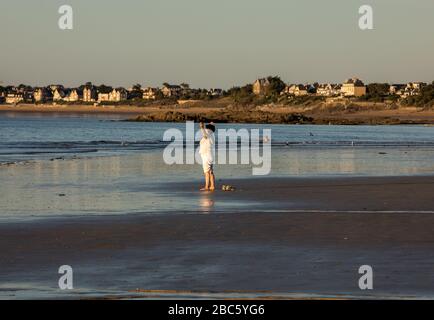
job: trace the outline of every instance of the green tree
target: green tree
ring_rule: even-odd
[[[390,85],[386,83],[371,83],[366,86],[366,94],[361,98],[362,100],[378,102],[383,102],[386,98],[390,97],[389,91],[390,87]]]
[[[129,94],[129,98],[132,99],[138,100],[143,98],[143,93],[142,88],[140,84],[134,84],[131,91]]]
[[[372,96],[373,97],[383,97],[388,95],[389,93],[389,91],[390,85],[386,83],[373,83],[367,85],[367,94]]]
[[[270,84],[268,88],[266,93],[269,95],[278,95],[285,89],[286,85],[281,79],[280,77],[276,76],[270,76],[267,78]]]
[[[407,97],[402,102],[402,104],[410,106],[413,106],[425,108],[433,108],[434,106],[434,82],[431,84],[427,85],[423,87],[422,88],[419,94]]]
[[[110,86],[107,86],[103,84],[98,87],[97,88],[98,92],[101,93],[108,93],[112,91],[114,89]]]
[[[134,86],[133,84],[132,90],[135,91],[142,91],[142,88],[140,84],[135,84]]]

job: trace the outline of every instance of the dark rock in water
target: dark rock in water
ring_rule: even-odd
[[[229,109],[218,111],[210,112],[205,115],[192,113],[184,113],[176,111],[159,112],[150,114],[144,114],[128,120],[128,121],[149,122],[182,122],[189,121],[200,122],[233,123],[265,123],[276,124],[280,123],[289,124],[310,124],[314,123],[314,119],[300,114],[283,114],[264,111],[245,108],[241,110],[235,109]]]
[[[18,164],[15,162],[6,162],[4,163],[0,163],[0,166],[10,166]]]
[[[314,118],[299,114],[288,114],[290,115],[285,115],[281,116],[281,121],[282,123],[293,124],[298,124],[309,123],[309,124],[313,123]]]

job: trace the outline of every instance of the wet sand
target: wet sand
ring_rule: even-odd
[[[432,196],[434,177],[371,178],[251,179],[229,181],[238,188],[234,193],[201,194],[195,191],[196,183],[181,184],[184,191],[179,193],[178,197],[203,197],[210,203],[232,199],[250,205],[251,212],[216,212],[211,209],[198,212],[180,212],[176,214],[133,215],[65,218],[54,218],[16,223],[0,223],[0,297],[85,297],[134,295],[140,297],[179,296],[199,297],[219,294],[223,297],[231,296],[227,291],[237,291],[231,295],[246,297],[330,297],[434,297],[434,200]],[[66,293],[56,289],[58,279],[57,268],[66,263],[74,268],[74,291]],[[358,287],[358,267],[367,264],[374,268],[374,291],[361,291]],[[179,190],[180,185],[172,185],[166,192]],[[264,212],[264,204],[270,211]]]
[[[162,188],[169,194],[174,194],[178,196],[195,197],[211,200],[216,203],[230,200],[250,203],[251,209],[270,210],[280,210],[337,211],[357,211],[364,212],[389,211],[393,212],[412,211],[434,211],[434,198],[432,194],[434,187],[434,176],[420,176],[406,177],[355,177],[287,178],[271,178],[243,179],[218,181],[219,184],[229,184],[236,187],[236,192],[217,192],[203,195],[197,192],[199,183],[179,183],[163,185]]]

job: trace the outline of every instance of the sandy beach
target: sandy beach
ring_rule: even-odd
[[[75,297],[183,297],[218,296],[291,298],[328,297],[434,297],[434,259],[431,253],[434,248],[434,201],[431,195],[434,177],[377,177],[373,178],[303,179],[249,179],[229,181],[239,188],[233,193],[216,192],[205,196],[210,201],[223,202],[230,198],[249,204],[250,212],[181,212],[177,214],[135,215],[43,219],[25,222],[0,224],[1,241],[0,278],[2,297],[23,297],[27,295]],[[64,264],[73,265],[76,290],[67,293],[57,290],[57,268]],[[374,268],[375,290],[366,292],[358,289],[358,267],[366,264]],[[183,197],[202,197],[191,183],[182,184],[184,191]],[[258,200],[267,204],[270,208],[267,212],[255,206]]]
[[[54,113],[69,114],[110,114],[131,115],[135,115],[143,113],[143,107],[121,106],[102,106],[80,105],[43,105],[25,104],[13,106],[11,105],[0,105],[0,112],[34,113],[50,114]],[[154,111],[158,110],[158,108],[150,109]]]
[[[421,124],[434,125],[434,111],[411,107],[392,109],[377,107],[375,105],[363,107],[356,111],[344,110],[333,111],[332,109],[299,106],[275,107],[259,107],[254,110],[244,111],[228,109],[224,103],[218,103],[208,104],[203,102],[190,105],[168,105],[164,106],[156,104],[144,107],[139,107],[124,105],[111,106],[69,105],[40,105],[26,104],[14,106],[8,105],[0,105],[0,113],[36,114],[53,115],[110,115],[117,116],[123,119],[139,119],[152,117],[156,121],[178,121],[167,114],[174,113],[181,114],[185,117],[211,117],[217,122],[227,122],[230,118],[229,122],[254,123],[281,123],[280,116],[285,115],[301,115],[313,119],[308,123],[315,124],[347,124],[351,125],[372,124],[376,125],[385,124]],[[185,122],[185,118],[180,118],[179,121]],[[264,118],[264,112],[270,116]],[[245,118],[246,112],[251,117]]]
[[[202,318],[208,315],[265,317],[276,311],[287,317],[291,313],[296,300],[374,300],[371,306],[383,300],[434,300],[434,45],[432,41],[434,0],[402,1],[251,1],[247,2],[171,1],[88,1],[2,1],[0,10],[1,55],[0,64],[0,300],[116,300],[131,311],[129,300],[147,300],[139,315],[154,314],[154,304],[165,318]],[[264,300],[277,300],[282,309],[268,307]],[[302,311],[320,310],[306,305]],[[112,307],[102,307],[113,316]]]

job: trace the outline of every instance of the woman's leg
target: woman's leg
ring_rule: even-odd
[[[209,190],[210,180],[210,172],[208,171],[209,172],[204,172],[205,180],[205,187],[200,190],[202,191],[207,191]]]
[[[209,178],[210,186],[210,190],[215,190],[215,178],[213,170],[209,171]]]
[[[205,173],[205,189],[209,189],[210,181],[210,173],[209,171]]]

